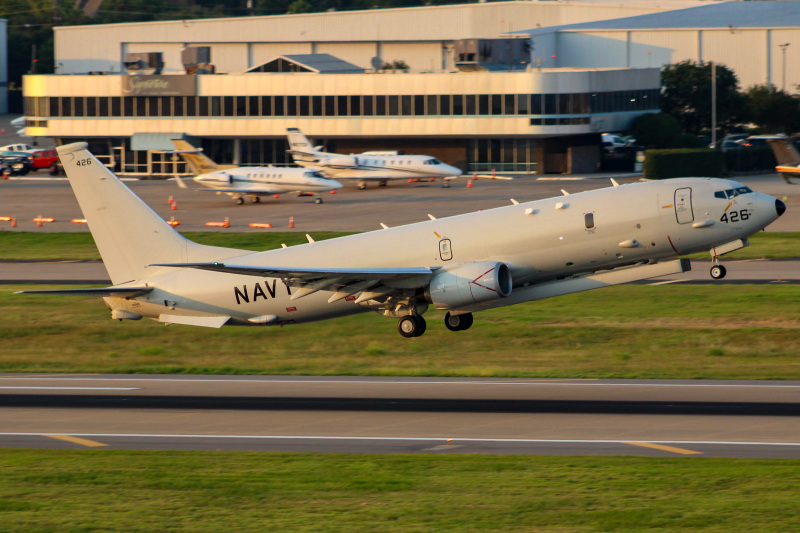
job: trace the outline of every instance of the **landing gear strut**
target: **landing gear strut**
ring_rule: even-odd
[[[445,316],[444,322],[446,327],[451,331],[462,331],[470,328],[473,323],[473,317],[472,313],[468,313],[457,315],[452,315],[448,312]]]
[[[426,331],[427,325],[425,319],[420,315],[406,315],[399,320],[398,327],[399,333],[404,337],[408,338],[421,336]]]

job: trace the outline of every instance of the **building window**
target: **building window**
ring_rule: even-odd
[[[435,95],[426,95],[427,111],[426,115],[430,116],[434,116],[439,115],[439,98]]]
[[[365,95],[362,99],[363,103],[362,116],[372,116],[375,114],[374,105],[374,96],[370,95]]]
[[[388,116],[399,116],[399,97],[395,95],[391,95],[387,97],[388,101]]]
[[[426,116],[425,107],[425,96],[420,95],[416,95],[413,97],[414,101],[414,115],[419,116]]]
[[[361,111],[361,96],[349,96],[349,102],[350,116],[361,116],[362,112]]]
[[[452,95],[452,114],[457,116],[464,115],[464,95]]]
[[[412,115],[412,95],[400,95],[401,109],[401,114],[404,116],[408,116]]]
[[[450,95],[439,95],[439,103],[440,115],[444,115],[446,116],[451,114],[451,99]]]

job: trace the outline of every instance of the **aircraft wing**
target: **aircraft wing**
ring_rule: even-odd
[[[17,294],[64,295],[80,296],[103,297],[111,296],[128,298],[140,296],[148,293],[152,291],[154,287],[106,287],[104,288],[63,289],[41,290],[27,290],[14,292]]]
[[[308,268],[238,265],[216,262],[203,263],[154,264],[150,266],[158,266],[182,268],[190,268],[235,274],[277,278],[282,279],[288,286],[298,289],[290,296],[294,300],[321,290],[337,291],[329,300],[330,303],[362,293],[354,300],[358,303],[371,299],[388,296],[404,289],[414,289],[424,287],[429,281],[434,272],[442,267],[375,268],[369,269],[341,268]]]

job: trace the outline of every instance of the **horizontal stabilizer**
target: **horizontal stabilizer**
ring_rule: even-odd
[[[83,296],[104,297],[123,297],[127,298],[140,296],[148,293],[152,291],[154,287],[107,287],[105,288],[62,289],[17,291],[15,294],[39,294]]]

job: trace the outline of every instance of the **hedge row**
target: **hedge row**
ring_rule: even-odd
[[[643,177],[647,179],[661,179],[679,177],[721,177],[723,169],[723,152],[710,149],[664,149],[662,150],[647,150],[643,170]]]

